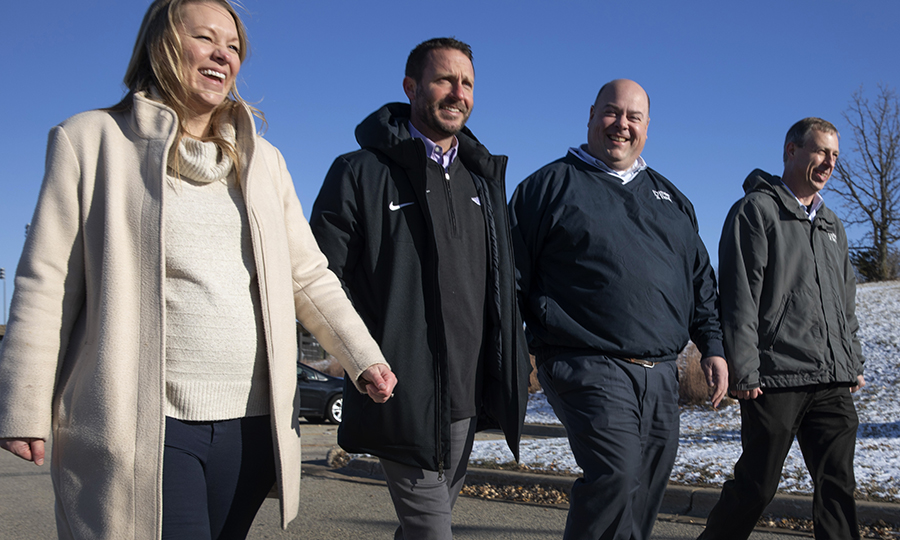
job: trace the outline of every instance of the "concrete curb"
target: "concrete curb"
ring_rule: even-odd
[[[480,468],[469,466],[465,484],[474,485],[487,483],[501,485],[538,485],[559,490],[569,493],[572,484],[576,477],[571,476]],[[659,513],[688,516],[705,519],[718,500],[721,489],[692,487],[669,484]],[[764,513],[776,516],[812,520],[812,496],[777,494]],[[868,524],[881,520],[893,525],[900,525],[900,504],[866,501],[856,501],[859,522]],[[344,468],[375,478],[383,478],[379,461],[374,458],[361,457],[352,459]]]

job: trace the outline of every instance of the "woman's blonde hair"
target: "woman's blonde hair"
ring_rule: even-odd
[[[239,40],[238,56],[242,65],[250,50],[246,30],[232,3],[228,0],[156,0],[149,7],[143,19],[124,79],[129,92],[112,110],[127,110],[131,108],[134,94],[141,91],[150,92],[154,87],[164,103],[175,111],[179,119],[180,127],[174,144],[176,148],[186,132],[184,127],[185,121],[190,115],[190,109],[187,104],[190,96],[183,69],[183,47],[178,30],[183,7],[192,3],[206,3],[215,4],[225,9],[233,17]],[[221,124],[230,122],[242,107],[246,106],[265,124],[265,117],[260,111],[246,103],[234,85],[228,91],[227,97],[212,115],[209,132],[202,135],[201,140],[213,142],[235,162],[235,174],[239,180],[240,163],[237,151],[233,143],[226,140],[221,136]]]

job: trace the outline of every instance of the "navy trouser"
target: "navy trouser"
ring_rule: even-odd
[[[677,453],[679,424],[677,369],[674,360],[648,368],[618,359],[596,354],[565,352],[542,364],[538,371],[540,382],[554,411],[565,427],[576,462],[583,470],[583,477],[576,480],[572,488],[564,540],[649,540]]]
[[[163,471],[163,540],[245,539],[256,514],[275,481],[275,469],[270,417],[267,415],[212,422],[188,422],[166,417]]]
[[[814,483],[813,514],[815,538],[819,540],[848,540],[860,538],[854,497],[855,481],[853,466],[858,419],[849,388],[823,385],[784,389],[766,389],[756,400],[740,400],[742,424],[741,431],[743,452],[735,466],[734,479],[725,482],[719,501],[709,515],[706,528],[699,538],[706,540],[739,540],[748,538],[761,515],[776,493],[785,460],[795,435]]]
[[[400,524],[394,535],[394,540],[452,540],[451,513],[465,480],[468,461],[473,445],[476,423],[474,417],[451,422],[450,463],[445,464],[444,476],[439,477],[438,472],[410,466],[384,459],[380,459],[390,493]]]

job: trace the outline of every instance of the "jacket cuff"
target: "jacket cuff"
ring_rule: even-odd
[[[726,358],[722,340],[715,339],[709,341],[702,346],[697,345],[700,350],[702,359],[711,356],[719,356],[723,358]]]

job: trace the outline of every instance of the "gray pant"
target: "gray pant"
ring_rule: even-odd
[[[468,460],[473,444],[476,423],[474,417],[457,421],[451,423],[450,462],[446,464],[443,477],[439,480],[438,472],[414,467],[383,459],[380,460],[400,525],[394,535],[395,540],[452,540],[451,523],[451,512],[465,480]]]

